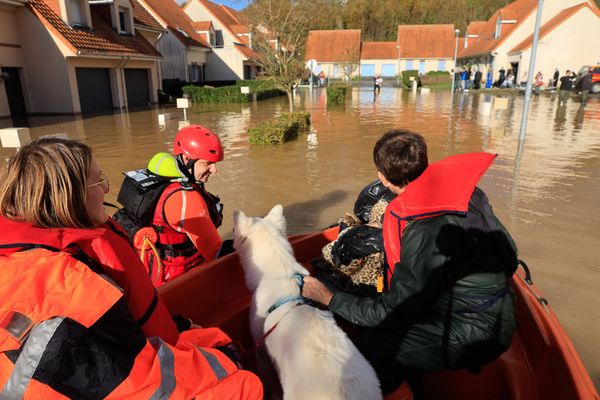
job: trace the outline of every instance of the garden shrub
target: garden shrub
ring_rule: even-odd
[[[191,85],[183,87],[183,93],[189,95],[195,103],[243,103],[252,101],[254,94],[258,100],[262,100],[278,96],[285,95],[283,91],[273,88],[263,81],[237,81],[235,86],[226,86],[215,88],[193,86]],[[240,86],[250,86],[250,94],[242,94],[240,91]],[[251,82],[259,82],[257,83],[249,83]]]
[[[345,100],[347,92],[347,86],[334,86],[327,88],[327,104],[341,104],[345,103]]]
[[[299,132],[308,128],[310,124],[310,113],[306,112],[296,112],[289,114],[284,114],[270,120],[263,122],[256,126],[248,130],[249,140],[251,144],[280,144],[297,138]]]
[[[405,87],[410,88],[411,88],[411,84],[410,77],[414,77],[417,82],[417,86],[421,86],[421,83],[419,78],[419,74],[418,70],[404,70],[406,71],[402,71],[402,81]]]

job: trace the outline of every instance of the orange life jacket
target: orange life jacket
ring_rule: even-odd
[[[496,155],[487,153],[469,153],[449,157],[428,166],[424,172],[415,180],[407,185],[404,191],[389,203],[384,216],[383,231],[388,289],[396,265],[400,262],[402,234],[411,220],[423,219],[445,214],[466,214],[471,196],[477,183],[492,163]]]
[[[198,251],[186,233],[177,231],[167,223],[164,206],[168,198],[175,193],[184,190],[190,190],[198,192],[204,200],[214,226],[218,229],[222,220],[222,215],[219,206],[219,198],[207,192],[203,185],[189,185],[184,187],[181,183],[175,182],[166,187],[159,198],[153,218],[152,225],[157,233],[157,239],[155,244],[161,259],[160,265],[152,252],[147,252],[143,260],[151,276],[153,284],[157,287],[166,282],[186,272],[205,261],[204,257]]]
[[[23,243],[29,243],[48,246],[62,250],[76,245],[85,255],[100,265],[104,273],[116,282],[125,291],[124,296],[133,315],[147,337],[158,336],[170,344],[175,344],[179,337],[176,326],[164,303],[159,300],[156,290],[148,279],[146,270],[130,243],[124,231],[110,220],[104,226],[94,229],[82,229],[60,228],[53,229],[39,228],[27,223],[13,221],[0,216],[0,244]],[[10,249],[0,249],[0,254],[6,254],[15,251]]]
[[[216,349],[200,347],[203,342],[217,343],[225,336],[217,330],[192,330],[185,332],[174,347],[155,337],[147,339],[131,316],[120,289],[110,278],[102,274],[102,269],[87,258],[74,246],[66,250],[52,249],[47,245],[5,244],[0,246],[24,251],[0,254],[0,387],[0,398],[15,399],[117,398],[122,399],[156,398],[165,399],[262,399],[262,386],[257,377],[246,371],[240,371],[232,361]]]

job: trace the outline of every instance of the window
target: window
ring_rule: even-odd
[[[78,27],[87,27],[88,24],[85,13],[83,9],[83,5],[81,0],[68,0],[67,5],[68,3],[68,13],[69,21],[70,25]]]
[[[445,60],[438,60],[438,71],[446,71]]]
[[[204,69],[202,64],[199,64],[195,62],[194,62],[189,65],[189,81],[194,82],[202,82],[205,80],[204,77]]]
[[[215,42],[214,47],[223,47],[224,45],[223,33],[222,30],[215,30]]]
[[[118,12],[118,25],[119,33],[126,34],[130,34],[134,31],[131,29],[130,10],[130,9],[122,7],[119,7]]]
[[[211,31],[210,34],[210,44],[211,46],[215,46],[216,44],[215,32],[213,31]]]
[[[413,68],[413,60],[406,60],[406,65],[405,70],[412,70]]]

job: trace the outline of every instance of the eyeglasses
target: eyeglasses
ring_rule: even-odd
[[[102,188],[106,193],[109,189],[110,185],[109,178],[103,173],[101,173],[100,177],[100,181],[97,182],[87,186],[87,188],[90,188],[99,185],[101,185]]]

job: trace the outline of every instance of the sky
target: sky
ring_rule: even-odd
[[[237,10],[239,10],[247,6],[250,1],[251,0],[209,0],[216,4],[222,4]],[[186,0],[174,0],[179,4],[185,3],[188,1]]]

